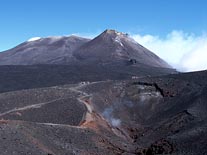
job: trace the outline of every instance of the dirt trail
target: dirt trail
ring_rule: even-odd
[[[80,122],[79,127],[86,127],[86,124],[92,122],[96,120],[94,117],[94,109],[91,103],[90,104],[92,95],[80,90],[83,87],[89,85],[89,83],[81,83],[76,86],[67,88],[55,87],[55,89],[65,89],[69,90],[78,94],[77,100],[81,103],[86,107],[86,111],[83,115],[82,117],[82,121]]]
[[[34,104],[22,107],[16,108],[14,108],[5,112],[1,113],[0,112],[0,117],[6,115],[10,113],[21,111],[22,111],[35,108],[40,108],[45,105],[48,104],[52,103],[56,101],[58,101],[63,99],[65,98],[57,98],[59,99],[55,99],[47,102],[37,103],[39,104]]]
[[[81,121],[79,126],[81,127],[85,127],[86,124],[90,122],[95,121],[95,119],[93,115],[94,111],[94,109],[90,102],[91,102],[91,99],[92,95],[82,91],[80,89],[85,86],[89,84],[79,84],[78,86],[69,88],[70,90],[74,92],[79,93],[79,97],[77,99],[80,103],[84,104],[87,110],[86,113],[85,112],[82,118],[82,121]]]
[[[85,127],[95,129],[99,130],[97,129],[99,128],[98,126],[104,127],[106,129],[110,131],[119,137],[120,137],[126,140],[130,140],[130,137],[125,134],[124,133],[121,129],[117,127],[113,127],[105,118],[94,109],[93,105],[91,100],[92,100],[93,95],[91,94],[89,94],[80,90],[83,87],[90,84],[80,84],[79,86],[75,87],[71,87],[70,90],[76,92],[76,93],[80,93],[79,97],[76,99],[80,102],[84,104],[87,109],[87,111],[83,116],[82,120],[79,125],[81,127]]]

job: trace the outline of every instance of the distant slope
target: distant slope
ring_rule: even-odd
[[[0,52],[0,65],[25,65],[42,64],[46,64],[57,63],[53,60],[59,60],[59,57],[63,58],[63,57],[67,56],[67,58],[71,58],[72,56],[72,52],[77,48],[90,40],[88,39],[87,39],[75,36],[70,36],[68,37],[54,37],[42,38],[34,40],[30,40],[19,45],[12,49],[2,52]]]
[[[97,81],[114,80],[131,79],[134,75],[135,77],[152,76],[163,75],[167,74],[176,73],[176,71],[172,69],[162,68],[155,68],[147,66],[140,66],[142,67],[131,65],[126,65],[115,63],[110,64],[106,65],[82,64],[60,65],[33,65],[17,66],[13,65],[9,66],[0,66],[0,93],[3,92],[18,90],[34,88],[39,88],[67,84],[71,84],[78,83],[82,81]]]

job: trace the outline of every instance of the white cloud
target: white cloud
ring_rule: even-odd
[[[172,66],[177,69],[181,71],[194,71],[207,69],[207,35],[205,34],[204,34],[200,36],[196,36],[193,34],[184,33],[183,31],[177,31],[175,30],[170,33],[164,38],[162,38],[158,36],[148,35],[143,35],[135,34],[131,36],[139,43],[152,51],[165,60]]]

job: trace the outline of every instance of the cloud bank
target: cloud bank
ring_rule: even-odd
[[[181,31],[174,30],[166,36],[167,37],[162,38],[158,36],[148,35],[143,35],[135,34],[131,35],[137,42],[152,51],[166,61],[172,66],[178,70],[187,72],[188,71],[195,71],[207,69],[207,34],[204,34],[200,36],[196,36],[193,34],[183,33],[185,32]]]

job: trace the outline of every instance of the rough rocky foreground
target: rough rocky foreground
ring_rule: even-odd
[[[115,81],[111,80],[96,82],[83,82],[76,84],[31,89],[0,93],[0,155],[68,155],[72,154],[85,155],[104,155],[109,154],[114,155],[152,155],[156,154],[203,155],[207,154],[207,123],[206,119],[207,107],[206,100],[207,102],[207,83],[205,80],[207,77],[207,71],[202,72],[170,75],[155,77],[136,78],[132,80],[127,80]]]

